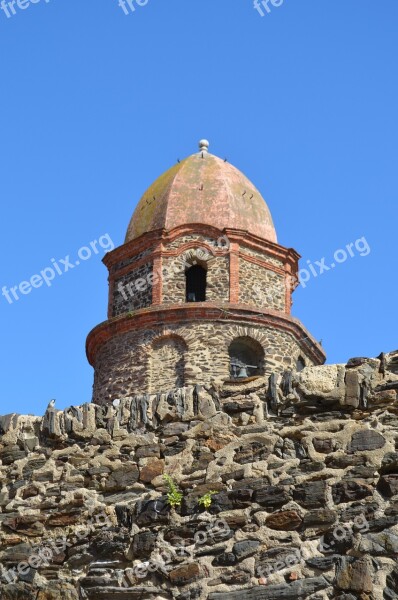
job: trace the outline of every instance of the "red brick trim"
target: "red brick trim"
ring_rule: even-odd
[[[231,242],[230,247],[230,303],[238,303],[239,301],[240,284],[239,275],[240,271],[239,258],[239,244],[236,242]]]
[[[153,304],[161,304],[163,276],[162,270],[163,262],[163,257],[176,257],[191,249],[199,248],[207,250],[211,257],[226,256],[230,255],[227,249],[219,248],[215,248],[206,243],[193,240],[184,244],[178,248],[169,250],[165,249],[162,243],[158,243],[157,247],[151,253],[146,255],[140,259],[114,272],[110,272],[108,280],[109,284],[108,318],[111,318],[111,299],[113,296],[115,285],[115,281],[144,265],[153,263],[153,273],[158,273],[159,277],[155,279],[155,284],[156,290],[153,290],[153,299],[155,298],[156,302],[153,300]]]
[[[113,266],[124,259],[132,257],[156,245],[160,241],[165,245],[172,242],[177,238],[194,233],[200,235],[207,235],[216,239],[224,235],[224,231],[208,225],[198,224],[190,224],[188,225],[180,226],[172,230],[168,231],[164,229],[159,229],[154,231],[148,232],[137,238],[116,248],[112,251],[106,254],[103,259],[104,264],[110,269]]]
[[[152,305],[158,305],[162,303],[163,295],[163,274],[162,270],[163,262],[161,249],[154,257],[153,262],[153,266],[154,282],[152,288]]]
[[[114,291],[115,285],[115,280],[110,275],[108,278],[109,287],[108,292],[108,308],[107,313],[108,319],[111,319],[113,316]]]
[[[277,267],[271,263],[267,262],[266,260],[262,260],[256,257],[253,257],[244,253],[239,252],[239,257],[246,261],[264,268],[264,269],[272,271],[280,275],[285,276],[286,272],[285,269]]]
[[[170,231],[161,229],[144,234],[138,238],[129,242],[107,254],[103,260],[110,271],[109,284],[108,318],[112,318],[113,298],[116,280],[126,274],[143,265],[152,263],[154,272],[160,275],[155,280],[152,292],[152,301],[155,308],[161,305],[163,298],[162,294],[163,280],[163,257],[177,256],[193,248],[206,248],[212,255],[217,256],[227,255],[230,259],[230,302],[236,305],[239,301],[239,258],[260,266],[285,276],[285,314],[290,315],[292,303],[292,296],[290,287],[291,279],[297,278],[299,254],[294,250],[266,240],[242,230],[234,229],[221,229],[201,224],[190,224],[177,227]],[[230,243],[229,251],[222,248],[215,248],[202,241],[194,240],[185,243],[178,248],[168,250],[167,245],[180,237],[191,234],[211,237],[215,239],[226,235]],[[249,256],[241,250],[245,248],[259,252],[281,261],[285,268],[280,268],[260,258]],[[121,261],[133,258],[146,250],[150,250],[147,255],[113,273],[112,268]],[[252,310],[256,310],[253,305]]]
[[[240,246],[246,247],[254,250],[267,253],[284,263],[289,262],[292,266],[292,270],[298,269],[298,262],[300,255],[293,249],[284,247],[280,245],[261,238],[243,230],[233,229],[221,229],[197,223],[181,226],[169,231],[161,229],[146,233],[138,238],[123,245],[106,254],[102,261],[109,269],[116,264],[121,261],[134,256],[152,247],[156,246],[160,240],[164,246],[185,235],[193,234],[213,237],[215,239],[226,235],[230,242],[238,242]]]

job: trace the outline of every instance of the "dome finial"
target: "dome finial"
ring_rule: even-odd
[[[200,152],[208,152],[209,145],[209,141],[205,139],[201,139],[203,140],[200,140],[199,145]]]

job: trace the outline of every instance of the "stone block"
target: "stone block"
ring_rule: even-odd
[[[173,585],[186,585],[191,583],[195,581],[199,578],[200,574],[200,566],[196,563],[190,563],[190,564],[179,567],[169,572],[169,576],[170,580]]]
[[[235,543],[232,549],[232,551],[238,560],[242,560],[250,556],[254,555],[260,546],[260,542],[256,540],[246,540]]]
[[[269,516],[265,522],[267,527],[277,530],[290,531],[294,530],[299,529],[302,523],[302,519],[299,514],[295,511],[283,511]]]
[[[321,508],[325,506],[326,502],[326,482],[322,480],[318,480],[314,481],[308,481],[295,487],[293,494],[294,500],[304,507],[308,509]]]
[[[382,475],[379,480],[377,485],[377,489],[382,495],[386,497],[390,497],[395,496],[398,492],[398,474],[389,474],[387,475]]]
[[[373,430],[366,429],[366,430],[359,431],[353,434],[348,450],[351,454],[359,451],[369,451],[378,449],[384,447],[386,442],[384,437],[378,432]]]
[[[279,508],[291,500],[292,497],[289,491],[290,490],[289,486],[266,486],[261,489],[255,490],[252,497],[253,501],[271,510],[277,508]]]
[[[37,591],[33,589],[30,585],[22,582],[11,584],[1,586],[1,600],[37,600]],[[78,599],[77,595],[73,600]]]
[[[39,537],[43,535],[44,529],[43,523],[47,520],[45,515],[36,515],[21,515],[17,517],[9,518],[4,519],[3,526],[22,535],[25,535],[29,537]]]
[[[382,461],[380,472],[381,474],[398,473],[398,452],[389,452],[384,455]]]
[[[132,486],[138,480],[139,476],[139,470],[137,465],[130,463],[124,463],[123,466],[119,467],[113,471],[107,480],[106,479],[105,490],[108,492],[112,492],[123,491],[130,486]]]
[[[237,557],[236,556],[233,552],[224,552],[215,557],[215,558],[211,564],[215,567],[226,567],[235,565],[238,561]]]
[[[366,464],[366,457],[364,456],[340,454],[340,455],[327,456],[325,459],[325,463],[328,468],[340,469],[344,469],[351,466],[364,465]]]
[[[337,562],[335,585],[340,589],[346,591],[352,591],[358,593],[372,593],[373,589],[373,584],[372,577],[374,569],[370,560],[371,559],[363,558],[356,559],[352,557],[340,557]]]
[[[329,585],[324,577],[311,578],[298,580],[290,584],[281,584],[265,586],[259,586],[241,590],[209,593],[208,600],[304,600],[319,591],[326,589]]]
[[[337,504],[359,500],[373,495],[374,490],[371,486],[360,480],[345,480],[332,485],[332,495],[334,503]]]
[[[346,370],[345,380],[346,388],[345,403],[347,406],[351,406],[355,408],[359,408],[360,398],[360,392],[359,375],[357,371]]]
[[[359,551],[370,554],[370,555],[383,556],[398,555],[398,536],[388,530],[378,533],[371,533],[364,536],[362,538],[359,545]]]
[[[343,365],[322,365],[324,366],[307,367],[303,371],[294,374],[294,383],[297,387],[298,393],[305,398],[317,398],[339,402],[343,405],[345,398],[345,384],[344,380],[345,374],[345,369]]]
[[[25,451],[21,450],[18,445],[13,445],[11,446],[7,446],[0,450],[0,459],[3,465],[7,466],[12,464],[17,461],[23,459],[26,455]]]
[[[131,553],[134,558],[138,558],[145,559],[149,558],[156,545],[157,534],[150,531],[145,531],[139,533],[134,536],[131,551]]]
[[[313,445],[316,451],[320,453],[329,454],[335,450],[336,441],[330,438],[315,438],[311,441],[313,441]]]
[[[334,511],[326,509],[319,509],[317,510],[311,510],[306,513],[303,520],[303,526],[306,528],[320,528],[329,527],[335,523],[337,519],[337,513]]]
[[[164,470],[164,461],[157,459],[153,459],[140,469],[139,480],[145,483],[149,483],[157,477],[163,474]]]

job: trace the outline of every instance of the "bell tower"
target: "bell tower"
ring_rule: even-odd
[[[227,162],[209,153],[207,140],[201,140],[198,152],[175,165],[154,182],[139,201],[129,224],[124,244],[106,255],[103,260],[109,271],[108,319],[92,330],[87,338],[87,357],[95,372],[93,402],[103,404],[139,393],[157,393],[188,385],[237,382],[241,385],[274,372],[322,364],[325,360],[324,351],[299,321],[291,316],[292,294],[297,284],[299,254],[295,250],[279,245],[270,212],[261,194],[241,172]]]

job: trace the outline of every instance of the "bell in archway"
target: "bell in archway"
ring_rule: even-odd
[[[248,373],[247,368],[248,367],[244,366],[239,369],[238,378],[247,378],[249,376]]]

